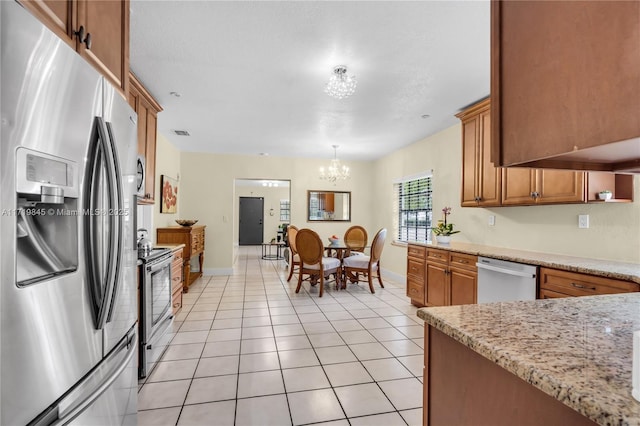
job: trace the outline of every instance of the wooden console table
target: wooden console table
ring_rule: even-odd
[[[157,229],[157,238],[156,240],[158,244],[175,243],[180,243],[185,244],[183,251],[183,265],[184,287],[184,292],[188,292],[189,286],[198,278],[202,276],[204,258],[205,238],[205,225],[188,227],[182,226],[175,226]],[[199,271],[191,272],[191,257],[198,255]]]

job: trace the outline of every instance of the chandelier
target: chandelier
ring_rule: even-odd
[[[338,99],[342,99],[348,97],[354,93],[357,85],[356,77],[347,75],[347,68],[343,65],[339,65],[334,68],[333,73],[326,86],[324,92],[330,96]]]
[[[334,149],[334,159],[331,160],[330,166],[326,169],[323,167],[320,168],[320,179],[326,180],[330,182],[335,182],[338,180],[345,180],[350,178],[350,172],[349,167],[343,165],[337,157],[336,151],[339,145],[331,145]]]

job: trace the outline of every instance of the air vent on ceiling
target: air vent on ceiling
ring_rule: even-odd
[[[174,130],[174,132],[176,135],[183,136],[190,136],[189,132],[185,130]]]

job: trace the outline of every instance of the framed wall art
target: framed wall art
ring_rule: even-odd
[[[178,189],[178,182],[177,180],[165,175],[161,175],[161,193],[162,191],[160,213],[177,213]]]

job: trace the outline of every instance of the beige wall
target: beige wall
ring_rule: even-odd
[[[161,227],[176,226],[175,219],[190,219],[182,214],[184,199],[182,192],[183,187],[180,178],[180,165],[181,152],[165,137],[158,132],[157,139],[155,181],[155,203],[153,206],[153,240],[155,240],[155,229]],[[164,213],[160,214],[161,198],[162,194],[161,187],[161,175],[165,175],[178,180],[178,196],[177,213],[173,214]]]
[[[381,195],[380,208],[375,211],[374,222],[378,227],[383,226],[393,229],[394,216],[392,208],[395,201],[392,180],[433,169],[433,197],[434,219],[441,219],[440,210],[447,205],[453,209],[449,218],[462,232],[451,237],[457,241],[466,241],[480,244],[585,257],[640,262],[640,177],[635,177],[635,202],[628,204],[594,204],[485,208],[460,208],[461,166],[461,129],[458,124],[437,134],[395,152],[375,162],[373,168],[375,179],[373,185]],[[401,275],[406,274],[406,247],[387,245],[383,257],[383,268]],[[588,214],[590,218],[590,229],[579,229],[577,225],[579,214]],[[495,226],[488,226],[488,215],[496,215]]]
[[[408,146],[374,162],[347,162],[352,171],[352,179],[332,185],[318,179],[318,167],[326,166],[327,160],[225,155],[179,152],[163,138],[159,138],[157,178],[163,173],[175,176],[180,172],[179,218],[198,218],[207,228],[205,264],[208,273],[229,273],[233,265],[233,249],[237,241],[236,221],[238,205],[234,182],[235,178],[252,179],[279,179],[291,181],[291,223],[299,227],[312,227],[324,239],[332,234],[342,235],[350,225],[359,224],[368,229],[371,240],[378,228],[387,227],[392,240],[395,220],[393,209],[395,202],[392,181],[433,169],[434,219],[439,219],[441,207],[451,206],[453,210],[450,219],[462,232],[453,236],[454,240],[511,248],[596,258],[640,262],[640,177],[635,177],[635,202],[628,204],[591,204],[490,208],[460,208],[461,154],[460,125],[455,125],[437,134]],[[306,222],[306,193],[308,189],[352,191],[352,221],[331,223]],[[402,277],[406,271],[406,247],[387,244],[383,256],[383,269]],[[154,220],[157,227],[172,223],[175,215],[160,215],[157,202]],[[590,215],[590,229],[578,229],[577,221],[578,214]],[[496,215],[496,226],[488,226],[488,215]]]
[[[318,232],[324,240],[333,233],[342,235],[351,224],[360,224],[370,230],[373,225],[374,193],[371,189],[372,172],[371,163],[346,161],[352,171],[352,178],[334,185],[320,180],[317,175],[319,167],[328,165],[329,160],[227,155],[182,152],[181,157],[181,180],[180,217],[196,218],[206,227],[205,273],[228,273],[233,265],[233,248],[238,239],[233,226],[238,207],[234,197],[235,179],[275,179],[291,181],[291,223],[301,228],[310,227]],[[311,224],[306,221],[306,202],[307,190],[329,190],[352,191],[352,222],[315,222]]]

